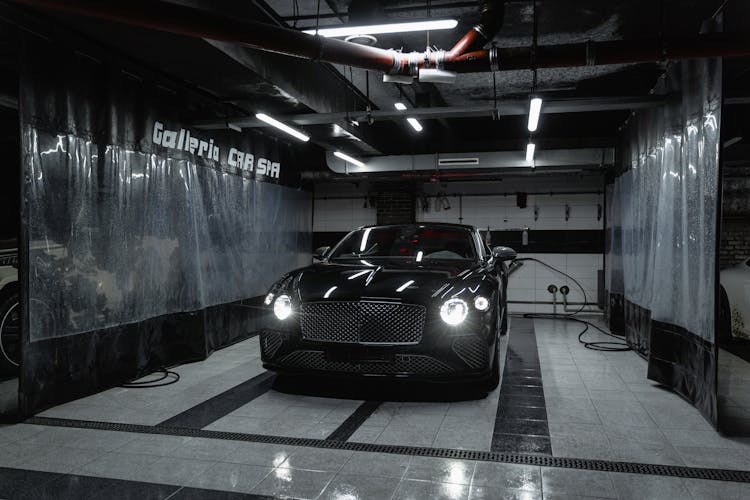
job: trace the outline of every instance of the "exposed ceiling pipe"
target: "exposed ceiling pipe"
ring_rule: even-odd
[[[526,162],[524,151],[507,151],[405,155],[376,156],[361,159],[366,163],[362,166],[356,166],[337,157],[331,152],[326,152],[326,162],[330,170],[338,174],[366,174],[392,172],[413,172],[423,171],[436,172],[493,169],[509,169],[541,167],[593,167],[602,168],[614,165],[614,148],[581,148],[577,149],[551,149],[539,151],[535,156],[533,164]]]
[[[541,113],[548,114],[647,109],[661,106],[664,102],[664,96],[618,96],[586,98],[547,99]],[[528,114],[528,99],[504,99],[498,102],[498,109],[494,106],[468,106],[413,108],[409,112],[409,116],[419,119],[433,119],[502,116],[519,116]],[[348,120],[355,120],[359,122],[403,119],[403,111],[386,109],[366,112],[309,113],[283,116],[284,121],[303,126],[338,123]],[[266,124],[252,117],[237,117],[232,118],[200,120],[191,124],[198,129],[226,129],[228,124],[242,128],[266,127]]]
[[[406,77],[417,77],[420,69],[436,69],[462,73],[507,70],[532,69],[531,47],[492,48],[488,50],[476,50],[482,38],[491,39],[494,33],[489,33],[495,21],[487,21],[489,28],[482,32],[474,28],[450,51],[434,51],[406,53],[364,46],[331,38],[309,35],[296,30],[256,22],[225,18],[209,12],[151,0],[129,0],[125,2],[104,2],[96,0],[13,0],[18,3],[189,36],[238,43],[257,49],[313,60],[345,65]],[[667,40],[623,40],[540,46],[536,47],[534,62],[535,68],[549,68],[641,63],[678,59],[750,56],[750,36],[746,33],[710,33],[687,38]],[[501,12],[495,7],[486,11],[491,12],[498,17]],[[494,5],[499,2],[482,2]]]

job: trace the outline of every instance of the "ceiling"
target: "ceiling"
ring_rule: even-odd
[[[396,100],[413,107],[493,107],[496,97],[501,116],[493,120],[489,112],[484,116],[457,117],[423,120],[424,132],[416,133],[400,118],[350,124],[345,118],[335,124],[303,126],[313,138],[311,150],[318,153],[337,147],[357,155],[508,150],[522,149],[529,138],[525,115],[503,116],[503,103],[507,100],[526,100],[532,88],[532,71],[503,71],[488,73],[459,74],[454,84],[428,84],[398,85],[382,82],[381,75],[360,69],[313,62],[252,49],[228,43],[181,36],[114,23],[44,12],[55,24],[69,27],[113,52],[135,60],[208,95],[222,104],[211,109],[192,110],[189,119],[195,122],[250,117],[261,110],[283,120],[285,115],[362,111],[369,105],[374,110],[392,110]],[[695,35],[724,0],[536,0],[539,45],[594,41],[653,39]],[[613,98],[623,96],[647,96],[663,69],[661,64],[637,64],[539,70],[537,91],[548,100],[567,98]],[[351,0],[159,0],[234,18],[301,28],[347,23]],[[629,114],[628,110],[544,114],[534,138],[540,148],[572,148],[617,145],[618,130]],[[456,29],[430,33],[429,45],[447,50],[480,19],[476,2],[428,1],[383,1],[380,20],[452,17],[460,21]],[[529,46],[532,42],[534,2],[507,0],[503,25],[492,42],[501,47]],[[379,36],[377,47],[423,51],[427,43],[426,33]],[[322,154],[312,154],[305,168],[324,169]],[[742,76],[747,64],[736,69]],[[320,19],[315,21],[319,5]]]

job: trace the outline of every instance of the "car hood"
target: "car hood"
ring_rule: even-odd
[[[455,293],[459,291],[461,284],[476,276],[482,268],[476,262],[470,261],[432,261],[428,263],[419,263],[412,261],[379,259],[371,262],[361,261],[315,264],[301,270],[296,281],[300,299],[304,302],[319,300],[356,300],[364,298],[380,299],[378,298],[400,299],[406,302],[425,302],[451,292]]]

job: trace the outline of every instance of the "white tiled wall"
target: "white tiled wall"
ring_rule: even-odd
[[[373,208],[363,208],[364,198],[346,199],[326,199],[316,198],[313,202],[313,209],[314,213],[313,224],[313,231],[317,232],[334,231],[339,232],[350,231],[360,226],[376,223],[376,210]]]
[[[436,198],[428,198],[430,206],[428,211],[422,210],[421,203],[417,210],[417,220],[428,222],[452,222],[472,225],[481,229],[502,230],[519,229],[525,227],[532,229],[559,230],[566,229],[574,230],[595,229],[603,229],[603,218],[598,220],[598,205],[603,205],[603,195],[593,194],[567,194],[565,195],[528,195],[526,208],[517,208],[515,195],[501,196],[463,196],[460,201],[458,196],[449,196],[450,209],[436,211]],[[565,205],[570,207],[569,218],[565,220]],[[534,218],[534,206],[538,207],[538,220]]]
[[[583,296],[581,291],[575,283],[558,273],[538,263],[531,261],[525,261],[522,266],[511,275],[508,285],[508,300],[513,301],[536,302],[551,302],[554,296],[546,290],[550,284],[556,285],[558,289],[566,284],[571,290],[567,297],[569,302],[583,302]],[[597,299],[597,270],[602,268],[603,262],[603,254],[544,254],[518,253],[519,258],[529,257],[538,259],[568,274],[582,285],[586,294],[586,298],[589,303],[595,303]],[[540,312],[549,313],[553,312],[553,306],[542,304],[510,304],[508,309],[512,312]],[[562,296],[558,291],[557,296],[558,303],[557,313],[564,313],[562,301]],[[580,306],[570,306],[571,309],[577,310]]]
[[[472,225],[484,230],[489,227],[492,231],[517,230],[528,226],[529,230],[603,230],[603,219],[598,219],[598,205],[604,203],[603,195],[593,194],[546,195],[527,195],[527,208],[518,208],[515,195],[501,196],[463,196],[460,205],[458,196],[448,197],[451,209],[435,211],[435,198],[428,198],[431,203],[428,211],[418,208],[417,219],[421,221],[462,223]],[[567,284],[571,291],[568,296],[569,302],[582,302],[582,294],[576,285],[557,273],[533,262],[525,262],[523,267],[511,276],[509,283],[509,300],[535,302],[553,301],[553,296],[547,290],[548,284],[555,284],[558,288]],[[523,248],[515,244],[509,244],[519,252],[519,257],[535,257],[570,275],[583,285],[589,302],[597,302],[597,270],[602,269],[603,259],[602,254],[523,254]],[[513,312],[553,312],[553,306],[542,304],[512,304],[509,309]],[[558,293],[557,297],[560,303],[556,312],[563,313],[562,295]],[[570,207],[569,219],[565,220],[565,205]],[[538,220],[534,219],[534,206],[538,207]],[[504,242],[493,240],[492,245],[498,245]]]

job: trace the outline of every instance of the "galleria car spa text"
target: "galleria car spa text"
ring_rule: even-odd
[[[207,141],[191,135],[190,130],[182,128],[178,131],[165,129],[164,124],[159,121],[155,121],[153,126],[152,141],[154,145],[158,145],[165,148],[185,151],[200,157],[215,161],[220,162],[220,148],[211,138]],[[281,167],[280,163],[261,157],[256,159],[253,153],[241,151],[234,147],[230,147],[226,159],[226,164],[244,174],[248,174],[254,171],[257,175],[263,175],[277,179],[279,178]]]

